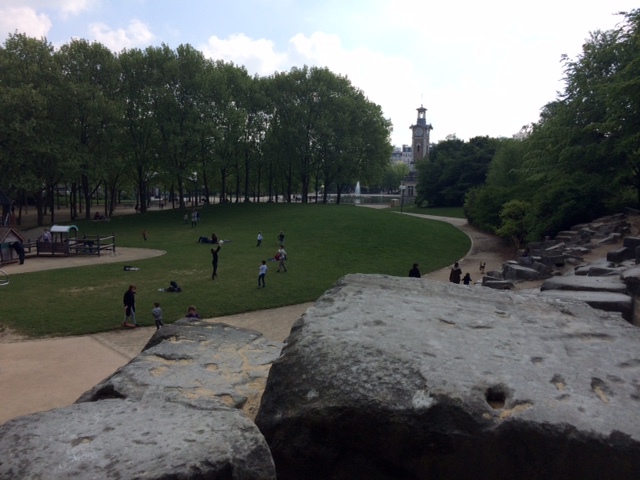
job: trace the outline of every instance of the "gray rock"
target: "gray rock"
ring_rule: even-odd
[[[571,290],[594,291],[603,291],[626,294],[627,288],[624,282],[619,277],[597,277],[587,276],[566,275],[549,278],[544,281],[540,288],[541,291],[550,290]]]
[[[515,286],[514,282],[509,280],[501,280],[493,279],[488,277],[484,277],[482,282],[482,286],[488,287],[493,289],[502,290],[512,290]]]
[[[540,272],[532,266],[528,267],[517,264],[513,262],[504,262],[502,272],[504,279],[517,281],[522,280],[538,280],[546,276],[550,275],[550,271],[547,273]]]
[[[634,252],[635,252],[636,248],[640,247],[640,237],[630,237],[628,236],[623,239],[623,247],[626,247],[630,249]]]
[[[622,236],[618,233],[614,233],[605,236],[601,238],[595,238],[592,240],[593,242],[596,246],[605,245],[615,244],[619,242]]]
[[[588,270],[587,276],[614,276],[619,277],[627,268],[621,267],[611,267],[595,266],[591,266]]]
[[[267,444],[255,425],[237,410],[222,407],[207,412],[173,403],[150,404],[118,400],[105,400],[100,402],[77,404],[67,407],[17,418],[0,426],[0,480],[29,479],[66,480],[115,479],[275,479],[275,469]]]
[[[184,319],[159,329],[145,347],[142,353],[112,375],[79,398],[78,402],[98,401],[107,398],[123,398],[139,401],[171,401],[201,408],[214,408],[217,404],[242,409],[251,419],[255,416],[271,363],[279,356],[283,344],[266,339],[261,333],[224,324]]]
[[[625,294],[617,293],[594,291],[556,290],[546,290],[539,293],[544,296],[568,300],[583,301],[593,308],[611,312],[617,312],[621,314],[624,319],[630,322],[633,320],[633,298]]]
[[[621,278],[624,283],[628,287],[629,291],[636,295],[640,293],[640,265],[625,270],[621,275]]]
[[[640,402],[640,330],[611,314],[592,309],[587,304],[486,289],[465,289],[453,284],[374,275],[349,275],[335,284],[294,326],[281,357],[273,364],[256,421],[271,448],[280,479],[476,479],[499,478],[530,479],[632,479],[640,475],[640,423],[636,417]]]
[[[623,247],[607,252],[606,260],[616,263],[621,263],[626,260],[631,259],[635,257],[635,251],[627,247]]]

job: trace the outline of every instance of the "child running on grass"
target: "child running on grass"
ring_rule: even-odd
[[[266,287],[265,282],[265,277],[268,270],[268,268],[266,264],[266,260],[262,260],[261,264],[259,266],[258,287],[259,289],[262,285],[263,288]]]

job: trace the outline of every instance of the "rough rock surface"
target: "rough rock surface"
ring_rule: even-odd
[[[640,424],[637,413],[640,406],[640,331],[617,316],[590,308],[587,304],[437,282],[373,275],[350,275],[340,280],[296,323],[280,358],[273,364],[256,421],[272,450],[279,479],[411,479],[416,478],[449,479],[502,478],[525,479],[595,478],[620,479],[640,478]]]
[[[282,343],[271,341],[258,332],[234,327],[221,323],[210,323],[205,321],[182,319],[157,331],[144,348],[141,354],[108,378],[80,397],[79,402],[95,401],[107,398],[123,398],[139,401],[173,401],[204,408],[211,408],[219,404],[241,409],[251,418],[255,416],[271,364],[280,354]]]
[[[0,426],[0,480],[30,479],[74,480],[105,479],[275,479],[275,471],[268,447],[255,425],[237,410],[222,407],[209,411],[190,408],[174,403],[159,403],[155,404],[116,400],[105,400],[100,402],[76,404],[68,407],[20,417]]]
[[[0,480],[24,478],[69,479],[109,478],[182,479],[275,479],[275,470],[268,446],[252,419],[255,415],[271,364],[280,354],[282,344],[267,339],[260,333],[219,323],[183,319],[157,331],[140,355],[84,395],[70,407],[18,418],[0,426]]]
[[[604,277],[598,277],[577,275],[566,275],[553,277],[544,281],[540,288],[541,291],[550,290],[569,290],[592,291],[598,291],[618,293],[627,293],[627,286],[620,278],[608,276]]]
[[[631,296],[619,293],[592,291],[560,290],[546,290],[539,293],[543,296],[563,299],[568,300],[583,301],[593,308],[611,312],[619,312],[625,320],[632,322],[634,309],[633,300]]]

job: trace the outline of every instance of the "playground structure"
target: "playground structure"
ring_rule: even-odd
[[[40,256],[51,255],[49,256],[61,255],[65,256],[76,255],[92,255],[99,256],[104,254],[115,255],[116,253],[115,235],[108,236],[92,235],[83,235],[81,239],[78,236],[78,227],[74,225],[53,225],[49,230],[51,236],[50,240],[42,236],[35,241],[28,241],[24,243],[24,249],[27,256],[35,255]]]

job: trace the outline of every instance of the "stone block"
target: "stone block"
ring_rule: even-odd
[[[203,410],[171,402],[150,403],[111,399],[98,402],[75,404],[67,407],[21,417],[9,421],[0,426],[0,479],[92,480],[97,479],[202,479],[206,478],[227,479],[276,479],[274,464],[267,444],[257,427],[238,410],[221,406],[216,408]]]
[[[564,275],[550,278],[545,280],[540,288],[541,291],[550,290],[598,291],[627,294],[627,287],[623,281],[617,277],[600,277],[586,276]]]
[[[640,330],[613,314],[591,308],[584,303],[487,289],[467,289],[453,284],[374,275],[350,275],[335,283],[295,325],[280,358],[274,362],[256,421],[271,448],[279,479],[402,479],[417,478],[466,479],[509,478],[534,480],[567,478],[619,480],[637,478],[640,471],[640,422],[636,421],[640,398],[638,381]]]
[[[630,259],[635,257],[635,250],[631,250],[630,248],[626,247],[622,247],[608,252],[607,251],[606,260],[616,263],[621,263],[625,260]]]
[[[539,293],[543,296],[567,300],[583,301],[593,308],[609,312],[618,312],[626,321],[631,322],[633,318],[633,298],[628,295],[618,293],[586,291],[556,290],[546,290]]]

